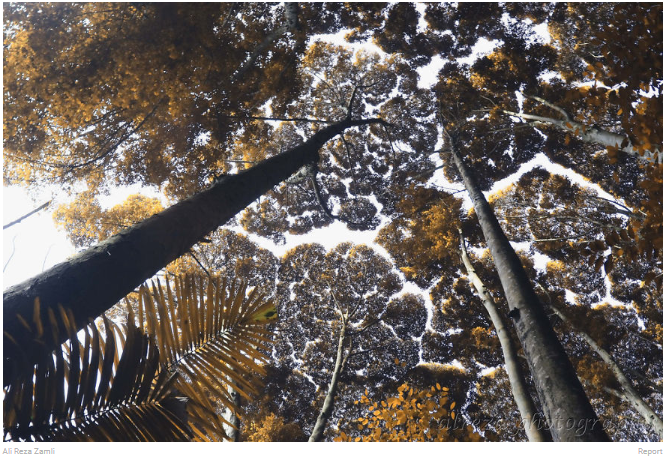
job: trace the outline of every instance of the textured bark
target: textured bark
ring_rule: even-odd
[[[576,334],[583,338],[594,351],[598,354],[611,370],[620,384],[622,388],[619,396],[633,406],[640,415],[644,418],[645,422],[655,430],[663,441],[663,421],[638,394],[630,381],[609,353],[598,345],[597,343],[590,335],[579,329],[559,310],[551,304],[551,309],[565,322],[569,324]]]
[[[457,150],[454,142],[450,141],[450,152],[472,201],[485,238],[494,260],[510,309],[509,316],[513,319],[517,334],[530,368],[545,417],[554,440],[559,441],[605,441],[609,440],[589,402],[572,366],[551,325],[517,256],[475,180],[464,164]]]
[[[527,121],[545,124],[556,127],[562,130],[570,132],[578,136],[585,142],[599,144],[606,147],[617,147],[622,151],[632,155],[637,155],[637,151],[633,149],[633,146],[629,138],[622,135],[607,131],[594,126],[590,127],[572,120],[563,120],[535,115],[510,111],[506,110],[502,110],[503,113],[520,118]],[[659,164],[663,162],[663,153],[658,150],[656,152],[650,151],[645,152],[644,159],[650,162],[654,162],[655,158]],[[623,142],[627,142],[625,147],[621,146]]]
[[[468,256],[462,232],[459,228],[461,243],[461,256],[469,278],[474,286],[486,309],[496,330],[502,350],[505,363],[505,367],[509,380],[513,396],[520,413],[523,426],[529,441],[539,442],[552,440],[550,433],[539,424],[536,418],[537,410],[527,388],[525,380],[521,372],[516,349],[505,325],[504,320],[498,311],[493,299],[478,276]]]
[[[4,381],[9,380],[8,375],[21,358],[19,352],[25,354],[27,364],[33,363],[44,350],[52,350],[57,346],[50,332],[45,332],[40,340],[34,338],[33,314],[35,299],[39,297],[41,322],[48,323],[47,307],[56,310],[59,304],[72,310],[79,330],[90,320],[97,317],[169,263],[185,253],[196,243],[218,227],[224,224],[240,211],[274,186],[286,179],[304,165],[318,160],[318,150],[328,141],[348,128],[384,122],[378,119],[345,120],[321,130],[304,143],[258,164],[252,168],[219,180],[213,186],[143,221],[37,276],[7,289],[3,294],[4,346]],[[22,316],[33,330],[27,331],[18,315]],[[62,343],[66,338],[62,325],[58,343]]]
[[[318,442],[322,440],[324,431],[333,411],[335,397],[336,395],[338,381],[341,373],[344,368],[349,353],[344,353],[344,343],[346,336],[346,322],[343,321],[339,338],[336,360],[334,369],[327,394],[308,442]]]

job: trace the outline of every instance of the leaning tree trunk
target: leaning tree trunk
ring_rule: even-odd
[[[605,350],[587,333],[577,328],[575,324],[557,308],[551,304],[550,307],[558,317],[571,326],[575,333],[585,340],[590,346],[603,360],[613,373],[620,384],[622,391],[618,393],[620,397],[634,407],[638,413],[642,416],[646,424],[650,426],[658,433],[661,440],[663,440],[663,421],[656,413],[640,396],[622,370],[609,353]]]
[[[35,338],[36,322],[49,323],[48,309],[56,310],[59,305],[72,310],[78,330],[97,317],[169,263],[185,253],[195,244],[216,228],[224,224],[253,201],[307,164],[319,160],[318,151],[328,141],[350,127],[384,122],[379,119],[354,120],[346,119],[321,130],[305,142],[285,152],[265,160],[248,170],[223,178],[209,188],[143,221],[37,276],[7,289],[3,294],[4,346],[4,382],[6,387],[12,368],[19,363],[33,364],[45,350],[51,351],[66,338],[64,331],[56,343],[49,332],[44,332],[39,338]],[[39,297],[39,307],[34,305]]]
[[[308,442],[318,442],[322,440],[324,431],[328,421],[332,415],[339,377],[346,363],[349,353],[344,351],[344,343],[346,336],[346,322],[343,318],[339,338],[336,360],[328,391],[312,432]]]
[[[529,441],[534,442],[550,441],[552,438],[548,430],[541,425],[536,417],[537,411],[520,368],[516,349],[502,318],[492,297],[488,292],[473,266],[468,256],[462,231],[459,229],[461,244],[461,256],[470,280],[474,286],[486,309],[496,330],[501,345],[507,373],[513,396],[521,416],[522,423]]]
[[[554,440],[559,441],[609,441],[608,437],[604,431],[563,348],[560,343],[516,253],[513,249],[474,178],[465,166],[452,139],[450,139],[450,152],[472,201],[487,244],[493,257],[510,310],[509,316],[513,319],[516,330],[533,377],[542,408]]]

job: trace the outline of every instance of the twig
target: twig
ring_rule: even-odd
[[[193,250],[189,250],[188,253],[197,263],[206,274],[210,277],[212,276],[210,272],[206,269],[196,256]]]
[[[46,261],[49,254],[51,250],[51,249],[54,245],[55,244],[51,244],[48,249],[43,261],[42,268],[42,273],[44,270]]]
[[[9,263],[13,257],[15,253],[15,240],[18,235],[19,234],[15,234],[12,240],[12,252],[10,256],[5,264],[3,268],[3,273],[4,273]]]

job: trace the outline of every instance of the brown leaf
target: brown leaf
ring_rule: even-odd
[[[597,259],[597,260],[594,267],[595,272],[599,272],[601,268],[604,263],[604,261],[603,257],[601,257]]]

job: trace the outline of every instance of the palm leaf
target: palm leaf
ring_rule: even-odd
[[[233,389],[247,397],[257,393],[261,384],[257,374],[265,374],[262,364],[268,359],[264,353],[270,334],[265,328],[267,319],[257,320],[258,313],[265,319],[267,310],[274,310],[273,302],[267,301],[255,290],[245,297],[246,285],[214,278],[207,281],[190,276],[177,279],[172,290],[170,284],[140,287],[137,327],[135,313],[128,304],[127,326],[123,329],[103,316],[103,329],[92,323],[79,332],[75,329],[73,315],[59,307],[60,322],[53,310],[46,310],[50,322],[45,326],[39,319],[39,300],[36,300],[32,323],[24,319],[19,320],[38,341],[49,337],[59,342],[62,331],[69,339],[58,351],[46,354],[36,366],[25,364],[13,368],[9,384],[4,388],[4,440],[70,441],[75,440],[144,440],[205,440],[227,438],[222,423],[230,424],[216,414],[212,398],[219,400],[224,406],[237,411],[228,390]],[[64,330],[59,329],[58,322],[64,323]]]
[[[68,340],[59,351],[46,355],[38,364],[30,368],[25,366],[4,390],[4,440],[64,441],[97,440],[189,440],[196,434],[188,425],[185,409],[187,398],[181,397],[174,388],[176,377],[162,369],[159,364],[159,352],[153,338],[142,333],[132,322],[119,339],[119,329],[103,316],[104,333],[92,322],[78,334],[71,313],[60,307],[59,311]],[[49,309],[50,329],[57,339],[60,331],[55,324],[55,313]]]
[[[217,399],[223,406],[240,415],[229,391],[234,390],[246,398],[257,395],[262,384],[259,376],[266,375],[263,366],[268,360],[267,353],[271,332],[265,326],[276,314],[266,312],[275,309],[274,302],[265,299],[255,288],[246,298],[246,283],[234,281],[230,283],[218,277],[203,278],[191,276],[174,279],[173,286],[168,282],[163,287],[159,281],[150,287],[144,286],[139,291],[139,325],[144,332],[154,338],[159,349],[161,365],[169,371],[179,371],[183,376],[177,378],[174,386],[194,401],[188,411],[203,424],[203,415],[212,408],[211,398]],[[208,431],[216,430],[220,437],[226,438],[222,428],[213,428],[209,424]],[[227,420],[220,418],[216,421],[231,425]]]

